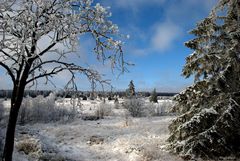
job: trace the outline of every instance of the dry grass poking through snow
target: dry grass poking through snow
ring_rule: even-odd
[[[147,109],[147,117],[136,118],[131,116],[131,113],[121,107],[122,101],[121,99],[116,109],[113,101],[106,104],[101,104],[97,101],[85,101],[81,102],[84,107],[81,112],[83,115],[90,116],[97,116],[104,119],[94,120],[84,120],[77,117],[73,122],[66,124],[59,122],[37,122],[33,124],[27,124],[23,126],[18,125],[14,156],[14,161],[33,161],[37,160],[42,161],[180,161],[181,159],[162,150],[162,148],[168,135],[168,126],[170,122],[174,117],[172,116],[160,116],[154,117],[156,112],[160,115],[164,114],[165,108],[162,103],[154,105],[144,106],[144,113]],[[64,100],[61,106],[67,107],[70,105],[68,100]],[[4,106],[9,102],[4,101]],[[61,104],[55,104],[58,106]]]
[[[76,120],[70,124],[61,125],[51,124],[45,124],[29,125],[24,127],[25,132],[30,133],[41,140],[43,143],[50,142],[57,149],[58,153],[72,161],[155,161],[175,161],[182,160],[174,156],[169,154],[160,148],[165,144],[165,140],[168,136],[168,132],[167,127],[170,121],[173,117],[168,116],[147,118],[131,118],[131,124],[128,126],[124,126],[125,118],[120,116],[116,117],[109,117],[101,120],[93,121]],[[34,130],[27,131],[32,128]]]

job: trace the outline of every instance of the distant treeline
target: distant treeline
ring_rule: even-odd
[[[55,92],[57,97],[64,97],[68,98],[72,97],[73,94],[78,94],[78,96],[83,97],[90,97],[92,92],[88,91],[69,92],[67,91],[62,90],[60,91]],[[24,94],[24,97],[28,96],[33,97],[37,97],[35,96],[41,95],[45,97],[49,95],[49,94],[53,92],[54,91],[48,90],[26,90]],[[126,92],[124,91],[119,91],[115,92],[95,92],[95,95],[101,97],[106,97],[106,98],[110,96],[115,96],[124,97],[126,96]],[[0,98],[11,98],[12,90],[0,90]],[[142,97],[148,97],[152,94],[149,92],[136,92],[136,95]],[[158,92],[157,95],[160,96],[168,96],[170,97],[175,95],[178,93],[168,93]]]
[[[26,92],[25,90],[24,97],[28,96],[35,97],[39,95],[43,95],[45,97],[49,95],[52,91],[48,90],[50,91],[46,90],[27,90]],[[0,98],[11,98],[12,92],[12,90],[0,90]]]

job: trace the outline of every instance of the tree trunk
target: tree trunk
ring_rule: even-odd
[[[17,122],[18,114],[23,98],[24,94],[25,85],[22,86],[20,86],[16,91],[16,86],[15,86],[11,97],[11,109],[10,111],[8,124],[6,134],[4,149],[2,161],[12,161],[12,156],[14,148],[14,144],[15,130]]]
[[[11,107],[10,115],[9,116],[9,120],[7,128],[5,143],[3,157],[3,161],[12,161],[12,157],[14,145],[14,143],[15,129],[17,120],[18,112],[18,111],[17,107]]]
[[[25,88],[29,73],[30,70],[34,59],[29,59],[25,66],[25,68],[20,70],[19,72],[20,74],[22,70],[22,76],[17,77],[16,81],[12,83],[14,83],[14,85],[11,98],[11,108],[9,116],[9,120],[7,128],[5,142],[3,156],[2,161],[12,161],[12,156],[14,148],[14,144],[15,130],[17,122],[18,114],[24,95]],[[34,53],[35,49],[35,44],[34,47],[32,49],[32,53]]]

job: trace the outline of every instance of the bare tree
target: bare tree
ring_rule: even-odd
[[[72,75],[67,85],[72,85],[76,87],[74,80],[76,73],[81,73],[87,76],[91,80],[97,82],[104,83],[100,74],[96,71],[73,62],[69,61],[67,58],[76,53],[79,40],[79,37],[87,34],[91,36],[95,42],[95,46],[94,50],[99,61],[110,60],[112,68],[119,68],[124,72],[124,64],[121,41],[115,39],[118,35],[118,27],[107,19],[112,15],[108,10],[99,4],[93,5],[92,0],[50,0],[0,0],[0,66],[4,69],[10,77],[13,84],[13,90],[11,98],[11,107],[7,129],[6,136],[3,159],[5,161],[11,161],[13,151],[15,130],[18,114],[23,98],[25,88],[37,85],[39,79],[45,79],[47,83],[52,81],[52,77],[63,71],[67,71]],[[105,52],[105,50],[110,50],[114,52]]]

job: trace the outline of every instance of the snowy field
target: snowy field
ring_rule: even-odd
[[[23,126],[18,125],[17,132],[14,156],[14,161],[33,161],[37,160],[68,161],[155,161],[177,161],[182,159],[166,152],[163,148],[166,143],[165,141],[168,136],[168,125],[175,116],[162,116],[132,117],[126,114],[126,110],[122,108],[113,108],[110,115],[98,120],[84,120],[81,118],[74,119],[74,121],[66,123],[59,122],[51,123],[43,123],[27,124]],[[99,107],[100,101],[81,101],[82,105],[81,111],[83,115],[94,114]],[[169,103],[172,100],[160,100],[156,107]],[[58,103],[67,105],[69,104],[69,100],[59,101]],[[107,103],[110,107],[114,107],[114,101],[107,101]],[[4,105],[8,107],[8,102],[4,100]],[[123,100],[119,100],[119,104],[121,104]],[[149,103],[147,100],[145,103]]]
[[[167,161],[181,160],[173,156],[162,150],[162,146],[165,144],[165,140],[168,136],[167,126],[172,118],[173,117],[162,116],[164,117],[144,118],[133,118],[129,126],[125,126],[125,121],[121,118],[109,118],[96,121],[84,121],[80,119],[68,124],[63,125],[61,124],[39,124],[23,126],[18,128],[19,136],[18,134],[17,144],[24,141],[27,142],[32,139],[36,139],[38,143],[41,143],[47,151],[51,151],[53,156],[59,160],[89,161],[148,161],[152,160]],[[14,156],[16,161],[24,161],[27,157],[21,152]],[[39,156],[40,154],[34,154]]]

